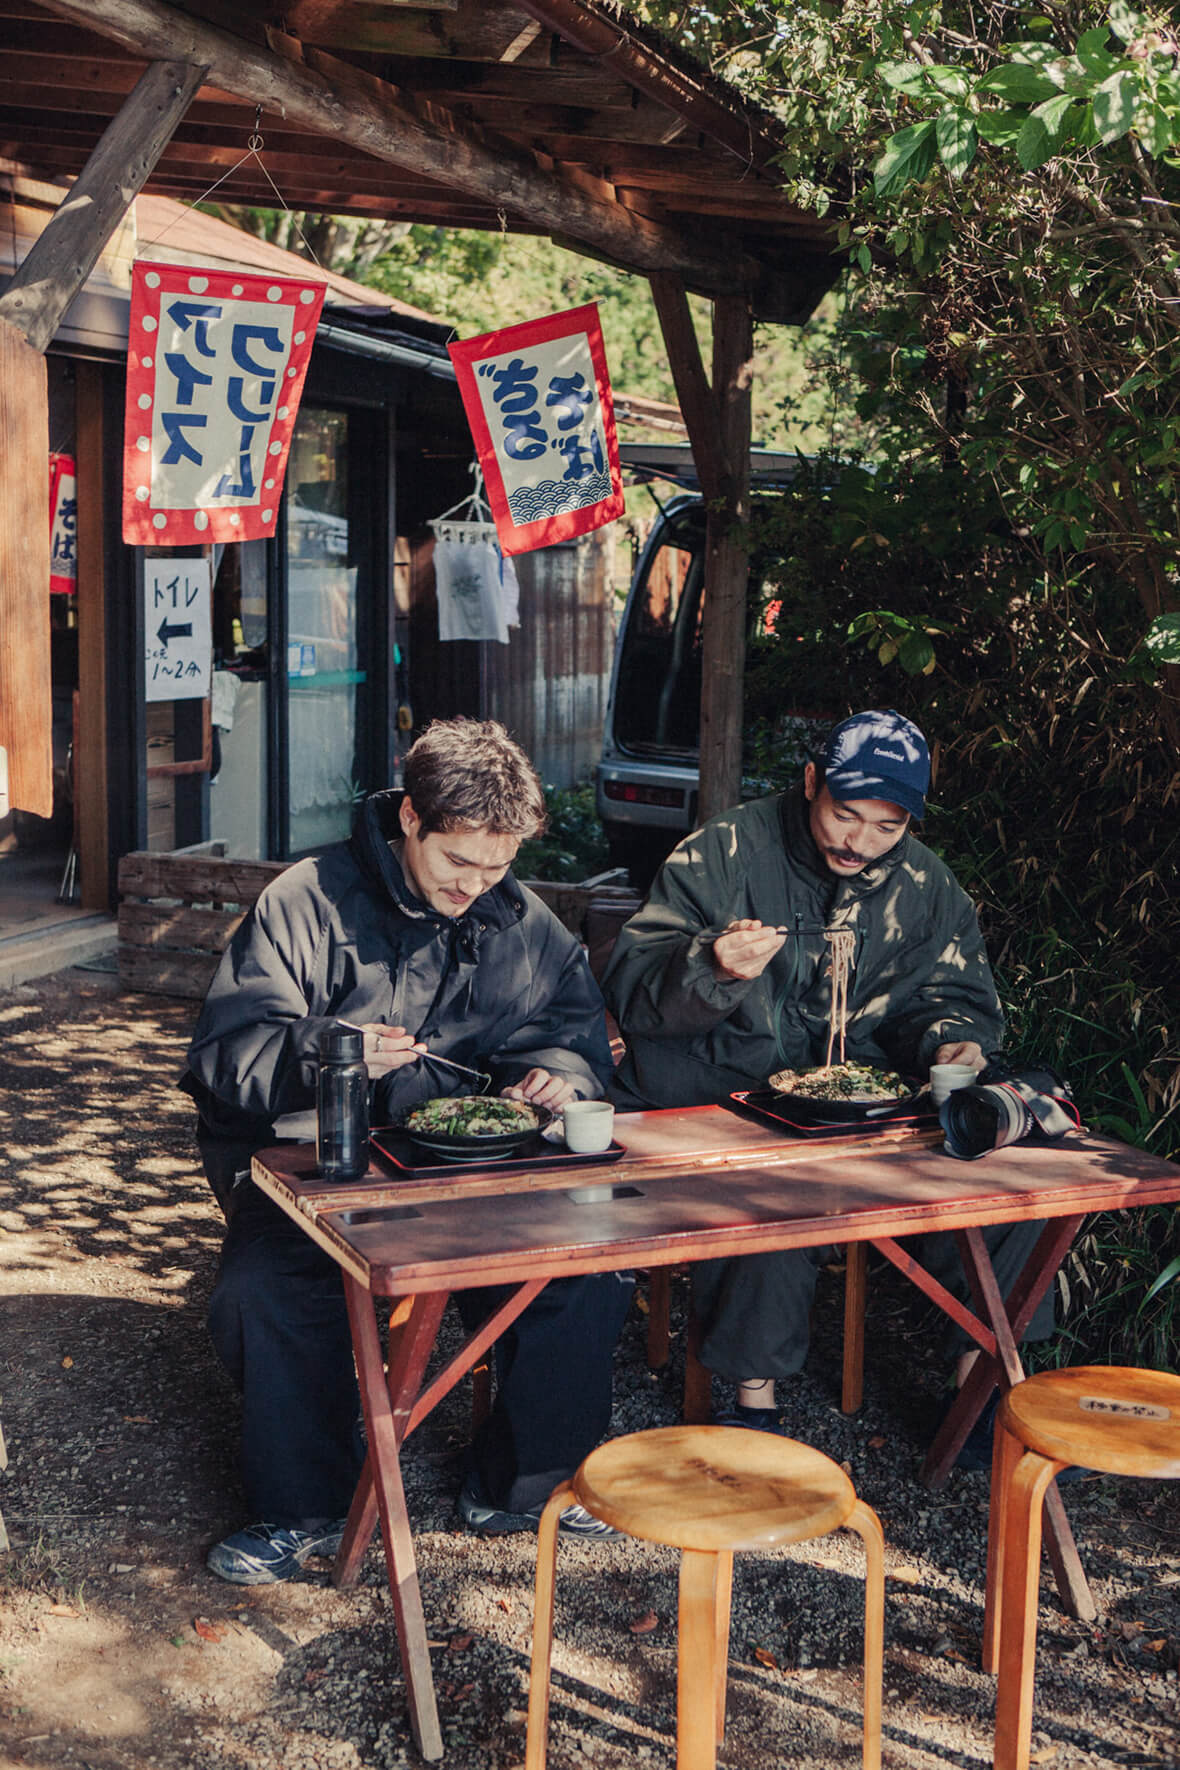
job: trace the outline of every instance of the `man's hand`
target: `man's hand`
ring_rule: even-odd
[[[364,1034],[363,1055],[370,1077],[375,1080],[417,1061],[428,1052],[426,1045],[416,1041],[403,1027],[367,1022],[361,1028]]]
[[[749,980],[760,976],[772,958],[783,946],[786,936],[756,920],[744,919],[731,922],[713,944],[712,953],[713,968],[717,976],[723,979]]]
[[[536,1106],[541,1106],[557,1111],[576,1096],[575,1084],[542,1068],[534,1068],[519,1082],[501,1089],[501,1097],[526,1101]]]
[[[985,1067],[986,1060],[980,1044],[971,1041],[963,1041],[953,1044],[944,1044],[937,1049],[932,1060],[934,1064],[955,1064],[970,1065],[978,1071]]]

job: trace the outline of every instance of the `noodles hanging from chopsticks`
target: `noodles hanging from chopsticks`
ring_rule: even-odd
[[[847,1023],[849,982],[855,951],[856,938],[854,929],[842,928],[824,931],[831,950],[831,999],[828,1041],[824,1069],[832,1066],[834,1049],[838,1040],[840,1065],[845,1063],[845,1044]]]

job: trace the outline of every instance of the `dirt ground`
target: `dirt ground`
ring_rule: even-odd
[[[0,1412],[10,1459],[0,1492],[12,1548],[0,1557],[0,1766],[97,1769],[387,1770],[414,1763],[380,1548],[371,1549],[360,1586],[337,1593],[322,1562],[291,1585],[248,1590],[229,1587],[204,1570],[207,1546],[244,1520],[235,1469],[236,1399],[210,1352],[203,1319],[218,1250],[220,1219],[199,1173],[188,1102],[174,1087],[193,1016],[192,1005],[119,994],[113,975],[80,969],[0,994]],[[837,1411],[839,1280],[823,1281],[810,1368],[786,1397],[794,1431],[848,1465],[860,1493],[882,1515],[887,1545],[885,1760],[889,1766],[987,1767],[994,1683],[979,1670],[987,1477],[958,1474],[936,1495],[915,1479],[945,1378],[932,1335],[902,1283],[884,1272],[871,1281],[867,1404],[851,1421]],[[1065,1617],[1045,1574],[1032,1762],[1070,1770],[1073,1766],[1180,1766],[1180,1505],[1173,1485],[1087,1480],[1066,1497],[1101,1615],[1087,1627]],[[476,1539],[457,1527],[453,1507],[469,1399],[460,1389],[412,1440],[406,1470],[450,1770],[507,1770],[523,1761],[533,1564],[532,1538]],[[857,1541],[840,1535],[774,1556],[740,1558],[735,1585],[725,1766],[859,1764],[861,1562]],[[647,1544],[562,1545],[550,1766],[671,1766],[675,1759],[675,1554]],[[620,1346],[614,1432],[676,1420],[682,1364],[649,1374],[638,1307]],[[682,1328],[684,1289],[678,1286],[674,1327]]]

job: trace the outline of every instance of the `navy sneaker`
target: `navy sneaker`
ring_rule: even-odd
[[[494,1505],[483,1495],[482,1485],[475,1474],[468,1476],[459,1495],[458,1510],[463,1523],[474,1532],[484,1535],[495,1535],[538,1531],[543,1504],[517,1513]],[[622,1534],[575,1503],[561,1512],[558,1533],[592,1541],[619,1540]]]
[[[739,1427],[785,1437],[791,1436],[781,1412],[775,1409],[752,1408],[735,1402],[729,1410],[714,1416],[713,1424],[725,1427]]]
[[[313,1530],[303,1530],[262,1523],[239,1530],[214,1546],[207,1556],[207,1567],[220,1578],[237,1585],[257,1585],[282,1582],[295,1577],[311,1557],[334,1557],[339,1548],[346,1520],[340,1519]]]

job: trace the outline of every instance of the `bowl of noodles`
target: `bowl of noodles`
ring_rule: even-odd
[[[484,1094],[436,1097],[419,1104],[402,1119],[401,1129],[417,1146],[450,1160],[498,1159],[529,1145],[553,1118],[551,1110],[524,1102]]]
[[[902,1115],[911,1109],[920,1091],[915,1083],[899,1073],[852,1060],[805,1070],[782,1070],[770,1076],[767,1084],[771,1097],[784,1111],[813,1123],[867,1122]]]

